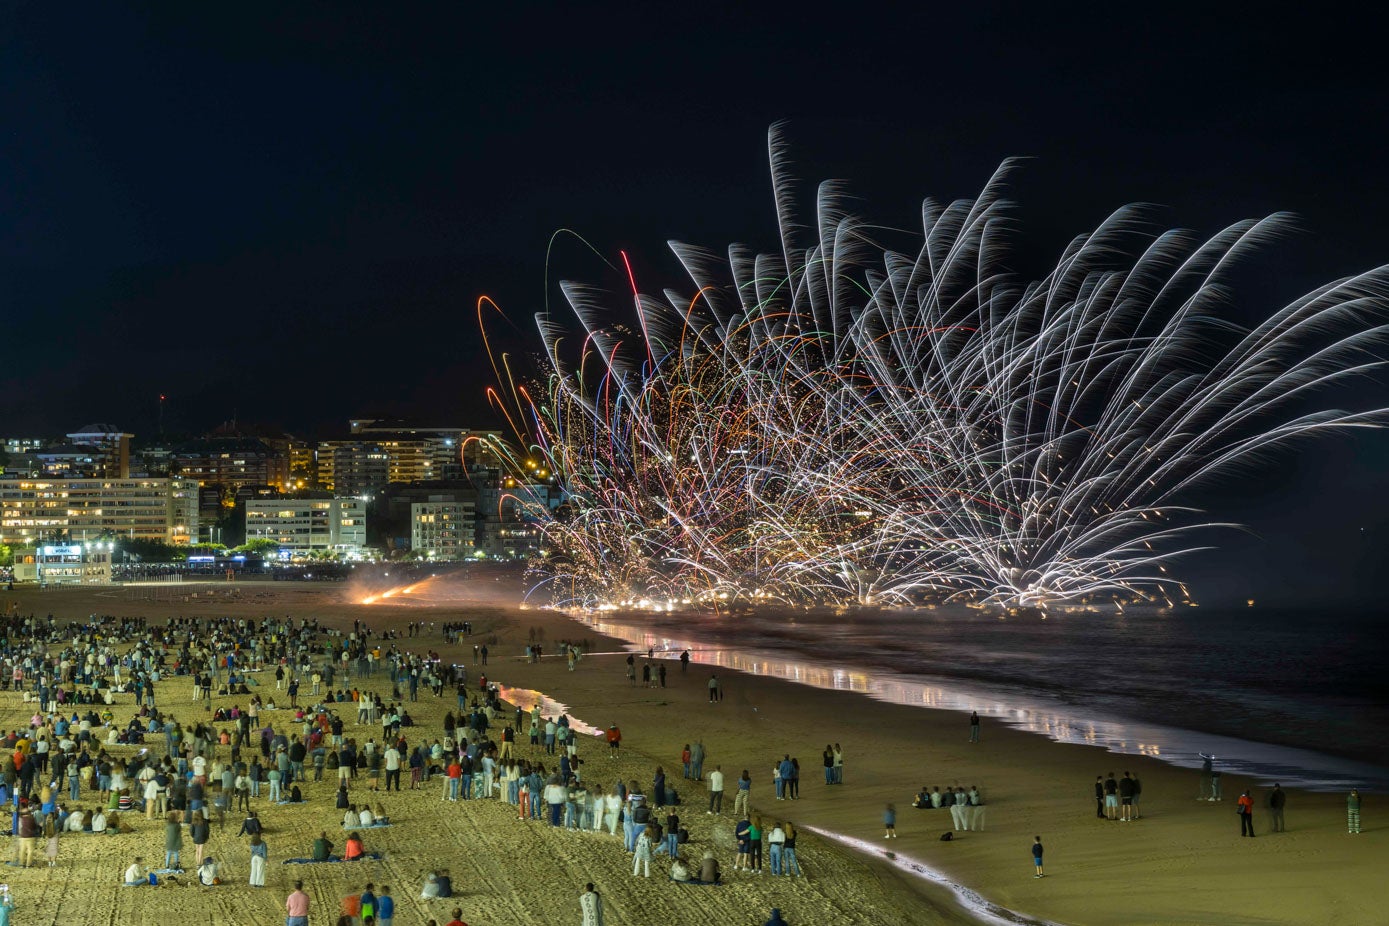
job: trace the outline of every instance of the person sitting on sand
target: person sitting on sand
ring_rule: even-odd
[[[439,896],[439,888],[436,872],[431,871],[426,876],[421,895],[421,899],[433,899]]]
[[[347,829],[355,828],[361,825],[360,815],[355,804],[354,804],[345,812],[342,825]]]
[[[197,870],[198,879],[202,885],[210,887],[221,883],[220,876],[220,868],[212,856],[207,856],[199,866]]]
[[[706,850],[703,856],[700,869],[700,882],[708,884],[720,884],[720,866],[712,850]]]
[[[438,874],[437,880],[438,888],[440,898],[447,898],[452,897],[451,878],[447,869],[442,869]]]
[[[369,806],[364,805],[359,812],[359,826],[364,827],[370,827],[375,825],[376,819],[375,815]]]
[[[365,853],[364,845],[361,836],[354,832],[347,839],[344,850],[344,858],[349,861],[360,859]]]
[[[379,826],[389,825],[389,819],[382,804],[378,803],[375,809],[375,824]]]
[[[330,860],[333,847],[332,843],[326,838],[326,832],[321,832],[319,837],[313,843],[311,853],[312,861],[319,862],[325,862]]]
[[[690,882],[691,876],[690,870],[682,860],[677,858],[671,863],[670,876],[671,880],[682,883]]]
[[[124,884],[129,885],[145,884],[148,881],[143,868],[143,861],[142,857],[136,857],[132,863],[125,871],[123,878]]]
[[[787,921],[783,919],[779,908],[773,908],[771,912],[771,916],[764,926],[787,926]]]

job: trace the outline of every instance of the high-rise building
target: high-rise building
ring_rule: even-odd
[[[366,503],[357,498],[293,499],[292,498],[250,500],[246,502],[246,540],[268,539],[277,543],[281,549],[295,553],[320,552],[351,554],[360,552],[366,545]]]
[[[175,446],[169,453],[170,471],[182,478],[195,480],[203,488],[218,488],[220,495],[219,504],[234,498],[238,489],[247,486],[283,486],[288,478],[288,459],[261,440],[242,437],[221,437],[196,440]],[[214,519],[219,513],[217,507],[205,508],[203,515]]]
[[[188,543],[198,536],[197,485],[187,480],[162,478],[98,479],[56,477],[0,476],[0,542],[12,545],[30,545],[60,538],[75,543],[93,542],[114,537],[151,540],[179,544]]]
[[[474,548],[475,508],[471,502],[444,500],[440,499],[411,503],[411,550],[431,560],[460,560],[471,556]]]
[[[130,476],[130,451],[133,435],[122,431],[113,425],[95,422],[67,435],[73,445],[92,447],[98,460],[93,476],[125,479]]]
[[[318,479],[320,487],[340,497],[352,496],[363,497],[374,495],[390,483],[390,457],[387,451],[374,440],[349,439],[323,441],[319,443],[317,458],[318,464]]]

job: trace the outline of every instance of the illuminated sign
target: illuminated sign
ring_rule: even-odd
[[[68,545],[66,546],[44,546],[40,548],[41,554],[45,556],[82,556],[82,545]]]

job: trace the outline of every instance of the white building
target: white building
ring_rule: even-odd
[[[366,502],[356,498],[332,498],[328,499],[282,499],[248,500],[246,504],[246,540],[268,539],[278,543],[281,549],[296,553],[314,552],[359,553],[366,545]]]
[[[179,544],[188,543],[197,536],[197,484],[186,480],[163,478],[129,479],[37,477],[0,475],[0,543],[16,546],[32,546],[61,535],[70,543],[79,544],[117,537]]]
[[[474,549],[475,506],[472,502],[432,500],[432,501],[411,503],[411,549],[431,560],[461,560],[472,556]]]

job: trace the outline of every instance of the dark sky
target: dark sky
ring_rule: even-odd
[[[1299,213],[1302,229],[1255,274],[1246,311],[1256,318],[1323,280],[1389,261],[1389,184],[1384,183],[1386,82],[1379,22],[1329,18],[1309,7],[1303,19],[1111,4],[1086,10],[1053,4],[848,6],[747,4],[610,7],[452,4],[158,4],[131,11],[108,3],[8,5],[0,24],[0,435],[52,434],[104,419],[146,436],[155,430],[157,395],[167,393],[170,429],[199,432],[235,415],[318,436],[361,414],[408,414],[466,424],[481,419],[486,382],[473,305],[490,293],[515,323],[512,343],[533,347],[531,317],[546,297],[545,246],[556,228],[576,229],[609,258],[628,249],[643,281],[679,282],[664,241],[775,243],[764,147],[767,125],[786,119],[802,178],[849,178],[869,216],[910,227],[922,196],[972,196],[1004,156],[1031,156],[1011,190],[1036,254],[1051,254],[1125,201],[1154,202],[1163,221],[1209,233],[1238,218],[1284,209]],[[1211,566],[1231,589],[1249,568],[1277,583],[1315,562],[1318,582],[1359,587],[1383,568],[1382,439],[1318,444],[1264,480],[1233,485],[1229,505],[1259,529],[1239,566]],[[567,244],[550,275],[612,283],[600,259]]]

